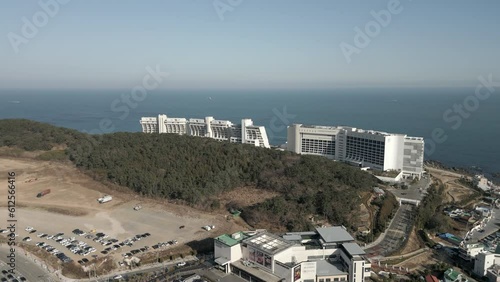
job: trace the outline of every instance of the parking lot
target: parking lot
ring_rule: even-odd
[[[123,207],[130,212],[124,210],[107,213],[98,213],[92,217],[74,217],[46,212],[42,210],[20,209],[18,213],[21,219],[18,223],[16,241],[36,246],[55,256],[62,262],[74,261],[84,266],[92,265],[92,260],[105,256],[111,256],[116,263],[116,267],[126,269],[126,260],[146,252],[167,249],[179,243],[184,243],[194,237],[202,238],[210,235],[214,232],[201,229],[206,221],[202,219],[193,219],[187,220],[171,214],[164,215],[160,212],[150,213],[146,207],[139,211],[135,211],[131,208]],[[140,218],[148,214],[148,219]],[[130,221],[125,221],[127,215]],[[3,237],[9,234],[3,232]]]
[[[486,245],[491,251],[495,251],[495,250],[497,246],[500,242],[500,229],[497,229],[497,231],[479,240],[479,242],[480,242]]]
[[[27,278],[26,278],[21,274],[17,272],[13,272],[15,273],[13,274],[7,270],[8,269],[2,267],[2,269],[0,275],[0,281],[4,282],[8,281],[12,282],[16,282],[27,281]]]
[[[20,281],[37,282],[48,281],[49,276],[40,264],[34,263],[17,250],[14,254],[16,259],[14,269],[13,265],[7,265],[7,262],[12,262],[8,257],[10,254],[10,247],[6,245],[2,245],[0,248],[0,281],[7,281],[11,282],[16,281]],[[12,267],[14,273],[11,272]]]
[[[431,180],[427,175],[416,182],[412,184],[410,180],[405,182],[408,188],[404,189],[398,188],[389,188],[388,190],[392,193],[399,199],[406,199],[420,201],[424,198],[431,183]]]
[[[230,233],[242,228],[227,220],[224,215],[211,214],[158,199],[145,199],[132,193],[112,191],[104,185],[81,173],[73,167],[65,164],[24,159],[6,159],[0,161],[0,174],[12,170],[16,171],[16,210],[15,217],[17,221],[16,241],[35,246],[38,242],[39,248],[45,248],[44,253],[49,251],[61,261],[69,259],[77,263],[85,265],[96,257],[111,256],[118,266],[128,256],[139,256],[144,252],[152,252],[162,249],[169,249],[176,243],[181,244],[196,240],[202,240],[208,237],[214,237],[222,233]],[[105,194],[113,195],[112,201],[100,205],[97,200]],[[39,192],[48,188],[52,191],[40,198],[36,197]],[[7,198],[6,189],[0,191],[0,197]],[[202,227],[214,225],[215,229],[205,231]],[[6,229],[5,221],[0,224],[0,229]],[[81,231],[85,233],[76,234],[72,231]],[[35,230],[27,231],[26,227],[31,227]],[[101,232],[104,236],[96,236]]]

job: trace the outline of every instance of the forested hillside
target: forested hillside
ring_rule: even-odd
[[[60,127],[56,127],[51,125],[24,119],[5,119],[0,121],[0,146],[14,146],[27,151],[44,150],[49,150],[57,145],[66,144],[72,144],[84,138],[84,134],[75,130]]]
[[[360,201],[357,192],[369,190],[376,182],[376,178],[355,168],[320,157],[300,156],[292,153],[200,138],[167,134],[120,133],[92,136],[39,123],[40,129],[32,121],[10,121],[0,121],[1,146],[18,146],[28,150],[33,148],[25,145],[25,141],[18,141],[32,132],[41,132],[37,138],[48,138],[35,149],[46,148],[59,142],[67,145],[67,155],[74,164],[92,174],[97,178],[128,187],[138,193],[150,197],[161,197],[179,200],[201,209],[219,208],[219,203],[217,198],[220,194],[238,187],[250,185],[258,188],[278,192],[280,196],[250,207],[240,207],[243,211],[242,216],[251,224],[257,227],[263,219],[290,230],[298,230],[308,228],[307,215],[318,214],[326,218],[332,223],[350,226],[352,211],[358,208]],[[30,125],[22,131],[5,131],[11,122],[17,126]],[[11,140],[7,144],[2,140]]]

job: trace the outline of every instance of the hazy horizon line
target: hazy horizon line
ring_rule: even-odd
[[[452,89],[457,89],[474,88],[476,85],[424,85],[391,85],[389,86],[385,85],[355,85],[351,86],[345,86],[327,87],[323,88],[319,87],[289,88],[167,88],[152,90],[151,93],[170,91],[248,91],[324,91],[328,91],[342,89],[367,89],[371,88],[376,89],[412,89],[410,88],[419,89],[441,89],[445,88]],[[0,91],[125,91],[130,92],[130,88],[0,88]]]

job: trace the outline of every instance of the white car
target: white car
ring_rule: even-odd
[[[180,262],[176,264],[178,265],[176,266],[181,267],[186,265],[186,262],[182,261],[184,262]]]
[[[118,280],[123,278],[123,276],[121,275],[117,275],[113,277],[114,280]]]
[[[31,231],[35,228],[29,226],[25,229],[28,233],[29,232]]]
[[[43,236],[44,236],[48,235],[44,233],[40,233],[36,235],[38,236],[36,237],[40,237],[39,238]]]

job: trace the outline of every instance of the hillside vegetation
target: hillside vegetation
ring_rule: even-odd
[[[56,127],[51,125],[24,119],[10,119],[6,120],[0,120],[0,147],[3,146],[16,147],[27,151],[44,150],[49,150],[58,145],[74,144],[77,140],[81,140],[85,134],[74,130],[60,127]]]
[[[25,120],[1,120],[0,125],[0,146],[20,147],[26,150],[47,150],[56,145],[66,145],[66,156],[77,166],[90,173],[97,179],[128,187],[138,193],[148,197],[160,197],[177,200],[198,208],[208,210],[220,207],[218,196],[235,188],[249,185],[279,193],[279,196],[249,207],[235,207],[243,210],[242,216],[253,226],[260,227],[263,222],[271,223],[277,229],[297,230],[309,228],[308,215],[321,215],[332,223],[350,226],[353,221],[351,214],[360,204],[359,192],[369,190],[376,182],[376,178],[355,168],[320,157],[302,156],[287,152],[258,148],[248,145],[219,142],[211,139],[167,134],[119,133],[101,135],[89,135],[66,129]],[[24,129],[13,129],[20,126]]]

